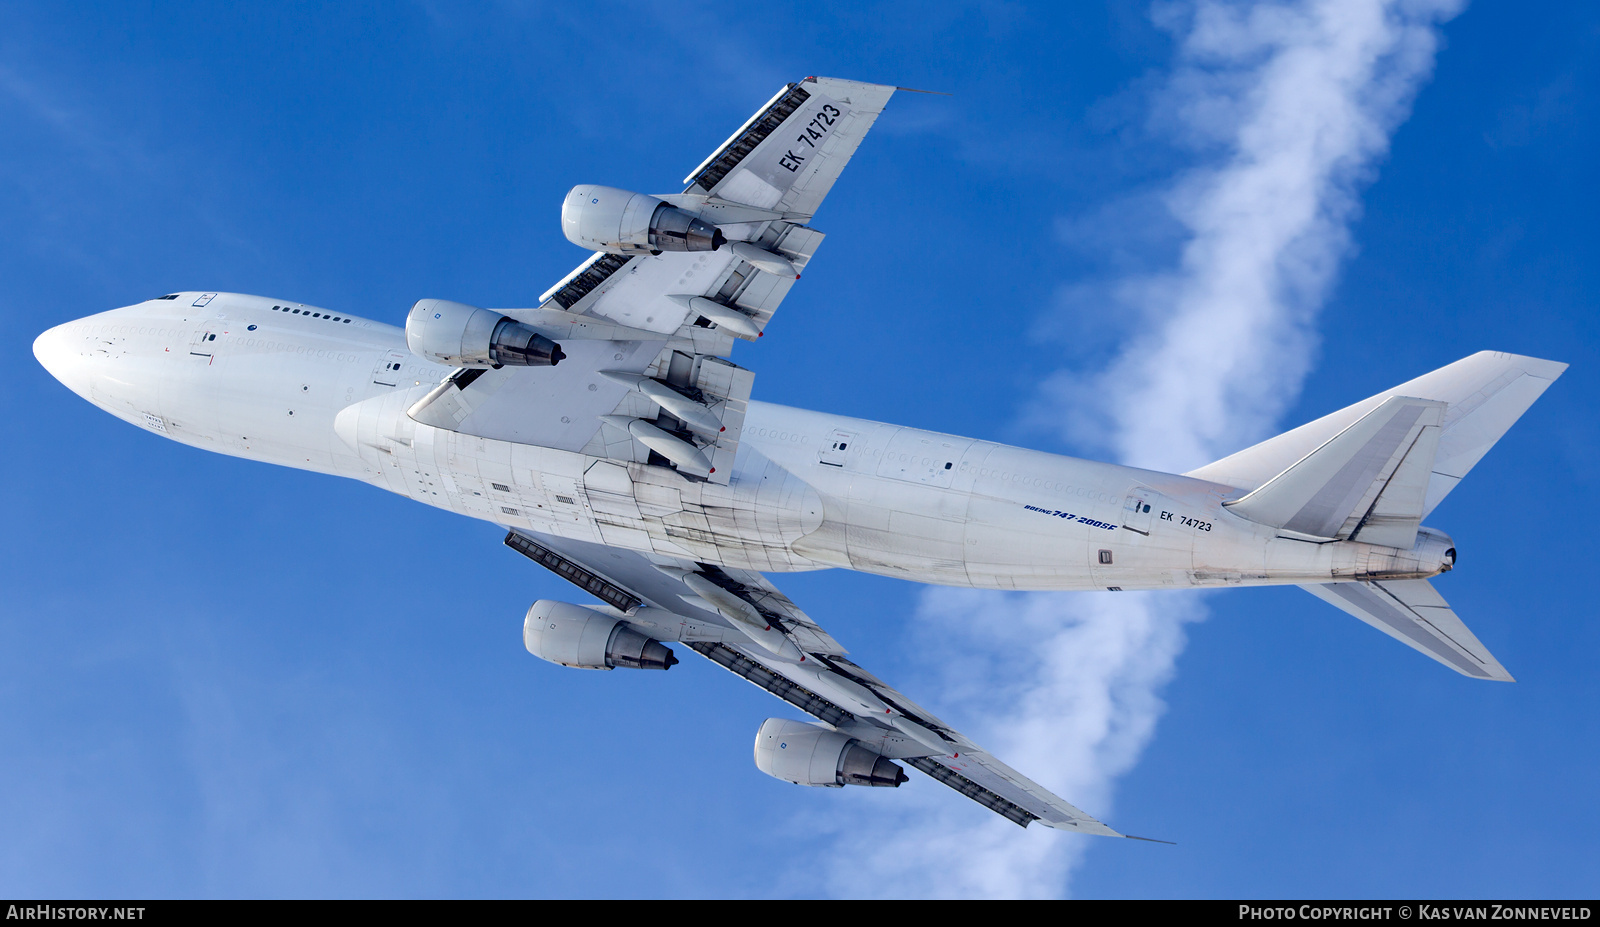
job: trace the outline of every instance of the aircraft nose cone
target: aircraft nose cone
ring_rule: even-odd
[[[68,387],[81,394],[82,357],[69,331],[69,325],[61,325],[52,328],[39,335],[33,343],[33,353],[40,364],[54,377]]]

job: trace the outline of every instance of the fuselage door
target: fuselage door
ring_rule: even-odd
[[[192,356],[203,359],[209,363],[213,358],[215,351],[215,345],[218,335],[217,329],[208,325],[199,330],[192,339],[189,351]]]
[[[1157,507],[1159,494],[1147,489],[1139,488],[1130,492],[1125,500],[1122,524],[1126,528],[1147,536],[1150,532],[1153,510]]]
[[[396,387],[400,381],[401,371],[407,355],[396,351],[387,351],[381,357],[373,372],[373,384],[388,387]]]
[[[849,444],[854,441],[856,434],[836,429],[828,435],[819,451],[819,460],[821,464],[838,467],[843,467],[846,462]]]

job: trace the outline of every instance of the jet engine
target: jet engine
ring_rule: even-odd
[[[462,367],[553,366],[566,357],[559,345],[528,326],[495,312],[447,300],[423,299],[414,304],[406,321],[406,341],[413,353],[448,364]]]
[[[561,215],[562,229],[569,241],[590,250],[620,254],[715,251],[727,241],[719,230],[698,216],[650,196],[598,185],[579,185],[571,189],[564,202]]]
[[[530,653],[544,660],[575,668],[610,670],[615,667],[665,670],[678,662],[670,649],[638,632],[621,620],[581,606],[552,600],[539,600],[532,605],[526,614],[523,632],[525,646]]]
[[[896,787],[908,780],[902,768],[848,736],[821,724],[781,719],[767,719],[758,730],[754,749],[755,763],[762,772],[779,779],[806,786],[837,787],[856,785],[879,787]]]

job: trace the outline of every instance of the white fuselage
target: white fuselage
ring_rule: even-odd
[[[419,424],[405,412],[451,372],[409,352],[401,328],[295,303],[249,296],[187,293],[86,317],[41,334],[34,351],[50,372],[85,399],[138,426],[207,450],[362,480],[437,507],[506,526],[731,567],[777,572],[842,567],[934,584],[1007,589],[1123,589],[1310,582],[1435,575],[1443,565],[1441,536],[1425,530],[1411,552],[1354,542],[1317,543],[1278,537],[1278,531],[1234,516],[1221,504],[1237,491],[1200,480],[1043,453],[994,443],[751,401],[728,485],[689,480],[666,467],[621,463],[567,451],[483,438]]]

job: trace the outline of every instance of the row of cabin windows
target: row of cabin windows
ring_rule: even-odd
[[[293,312],[291,314],[303,314],[310,317],[325,319],[346,324],[351,322],[351,318],[332,316],[328,314],[299,309],[291,309],[290,307],[275,305],[271,308],[275,311]]]
[[[337,317],[330,314],[299,309],[292,309],[286,306],[275,305],[271,308],[275,311],[291,312],[293,314],[303,314],[315,318],[320,318],[347,324],[351,322],[351,318]],[[176,300],[179,294],[169,294],[158,298],[162,300]]]

